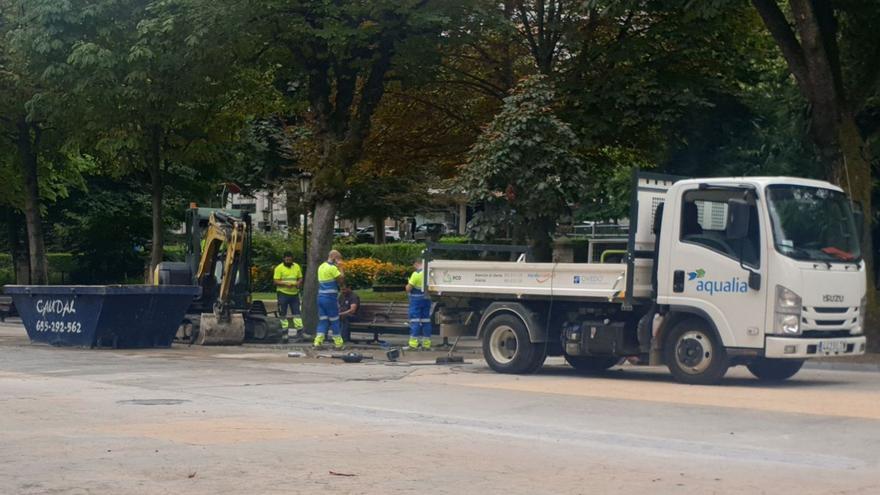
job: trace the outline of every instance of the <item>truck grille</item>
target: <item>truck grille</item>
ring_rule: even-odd
[[[811,307],[812,311],[819,313],[845,313],[851,309],[847,307]],[[809,309],[811,308],[806,308]]]
[[[802,334],[805,336],[825,337],[844,336],[850,335],[850,331],[858,326],[858,321],[859,307],[804,307],[802,313]]]

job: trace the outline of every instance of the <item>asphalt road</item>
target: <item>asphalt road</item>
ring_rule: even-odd
[[[378,493],[449,494],[628,493],[860,493],[880,493],[880,373],[806,370],[786,384],[770,386],[754,381],[744,370],[734,369],[721,387],[679,386],[663,370],[627,367],[596,377],[582,377],[556,360],[534,377],[492,374],[479,359],[458,367],[342,363],[287,358],[284,352],[251,348],[174,348],[165,350],[123,351],[62,349],[28,344],[19,328],[0,326],[0,494],[167,493],[171,494]]]

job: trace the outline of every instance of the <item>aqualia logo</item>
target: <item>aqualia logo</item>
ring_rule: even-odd
[[[704,280],[706,273],[704,269],[700,268],[688,273],[688,281],[696,281],[695,289],[699,292],[703,292],[712,295],[719,293],[748,293],[748,283],[736,277],[726,281],[708,280]]]

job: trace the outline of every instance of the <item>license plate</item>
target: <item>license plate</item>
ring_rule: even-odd
[[[845,352],[847,345],[846,341],[834,340],[827,340],[825,341],[820,341],[819,344],[819,349],[818,349],[820,353],[841,353]]]

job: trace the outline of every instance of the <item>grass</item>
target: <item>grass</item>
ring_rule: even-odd
[[[355,290],[362,302],[403,302],[407,301],[406,293],[401,291],[399,292],[375,292],[371,289]],[[253,300],[273,300],[277,297],[274,292],[258,292],[253,294]]]

